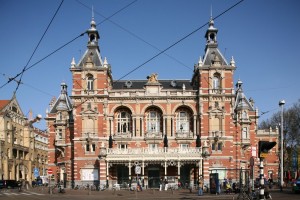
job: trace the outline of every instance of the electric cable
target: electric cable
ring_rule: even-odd
[[[114,82],[117,82],[121,80],[127,76],[140,68],[146,64],[162,54],[173,47],[187,38],[203,28],[204,27],[210,23],[208,22],[193,31],[177,41],[160,52],[149,59],[147,60],[143,63],[133,69],[124,75],[116,81]],[[240,1],[230,7],[215,17],[211,19],[215,20],[226,13],[230,10],[232,9],[244,1],[245,0],[240,0]]]
[[[19,87],[22,80],[23,75],[29,63],[34,55],[36,51],[43,39],[49,28],[57,14],[62,5],[64,1],[65,0],[62,0],[55,13],[49,23],[46,29],[43,34],[34,50],[29,59],[27,63],[23,68],[22,72],[21,72],[19,81],[17,82],[17,86],[14,92],[15,95]]]
[[[102,23],[107,20],[119,28],[124,31],[141,41],[148,45],[154,49],[160,51],[158,52],[163,51],[154,45],[146,41],[146,40],[132,32],[127,29],[116,23],[110,19],[113,15],[106,17],[100,13],[96,11],[94,12],[99,15],[105,19],[96,25],[98,25]],[[166,53],[163,54],[165,55],[178,63],[191,70],[192,72],[193,70],[193,69],[182,62],[174,57]],[[86,5],[78,0],[76,0],[78,3],[90,10],[91,8]]]

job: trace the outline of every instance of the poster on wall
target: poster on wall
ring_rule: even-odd
[[[88,181],[99,180],[98,171],[98,169],[81,169],[81,180]]]

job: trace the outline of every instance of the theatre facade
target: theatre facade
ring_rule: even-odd
[[[86,51],[77,64],[73,58],[70,68],[73,84],[69,95],[66,83],[61,83],[61,93],[58,98],[52,100],[46,118],[49,134],[48,169],[51,169],[56,181],[63,181],[66,187],[85,184],[93,184],[111,187],[115,184],[124,185],[134,183],[140,178],[146,188],[157,188],[161,179],[168,180],[170,185],[180,183],[186,185],[194,185],[202,175],[207,185],[211,173],[217,173],[220,180],[225,178],[238,182],[241,169],[254,171],[253,177],[258,177],[259,163],[257,157],[257,145],[259,140],[277,141],[278,130],[258,131],[258,110],[254,105],[254,100],[246,98],[241,80],[234,81],[234,73],[236,66],[233,56],[228,62],[219,50],[217,38],[218,29],[214,27],[214,23],[211,18],[205,35],[206,43],[204,54],[195,65],[190,77],[183,79],[160,80],[158,73],[147,74],[145,80],[113,80],[112,69],[107,59],[101,57],[99,42],[100,36],[94,20],[90,22],[90,27],[87,31],[88,39]],[[269,154],[265,161],[265,176],[276,180],[278,168],[277,145]]]

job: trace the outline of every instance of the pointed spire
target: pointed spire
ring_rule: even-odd
[[[201,55],[198,62],[198,66],[200,67],[203,66],[203,63]]]
[[[230,65],[233,67],[235,67],[235,63],[233,55],[230,62]]]
[[[104,59],[103,66],[104,68],[108,68],[108,64],[106,56]]]
[[[73,56],[71,63],[71,68],[75,68],[76,64],[75,59]]]
[[[93,29],[91,30],[96,30],[96,23],[94,19],[94,15],[93,6],[92,7],[92,19],[90,25],[91,25],[91,29],[89,30]]]
[[[93,4],[92,7],[92,21],[94,19],[94,15]]]

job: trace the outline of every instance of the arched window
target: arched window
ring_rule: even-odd
[[[150,110],[147,114],[147,119],[146,117],[147,125],[147,132],[157,133],[160,132],[160,125],[161,117],[160,113],[155,110]]]
[[[220,81],[220,76],[217,74],[215,74],[212,80],[213,82],[212,86],[213,84],[213,89],[216,89],[217,90],[221,88]]]
[[[185,133],[190,131],[190,125],[189,127],[190,121],[190,114],[186,111],[181,111],[177,113],[176,120],[176,131],[180,133]]]
[[[87,90],[89,91],[93,91],[94,89],[94,79],[92,75],[88,75],[87,78]]]
[[[131,131],[131,117],[130,113],[124,110],[121,110],[117,115],[117,132],[123,134],[121,133],[126,133]]]

